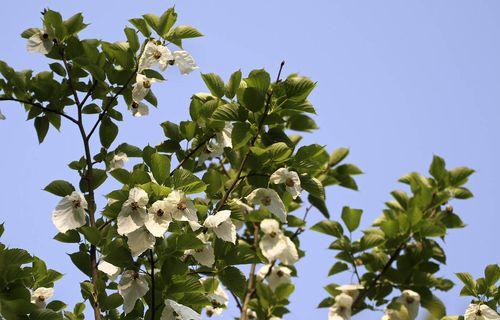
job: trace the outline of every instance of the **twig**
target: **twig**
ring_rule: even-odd
[[[0,101],[13,101],[21,103],[30,105],[38,108],[45,112],[57,114],[67,119],[76,124],[78,124],[78,121],[74,118],[60,111],[47,108],[38,103],[32,102],[27,100],[19,99],[11,97],[0,97]]]
[[[87,93],[81,103],[81,105],[83,108],[86,102],[93,92],[96,87],[98,83],[98,81],[94,79],[92,85]]]
[[[214,134],[212,134],[201,142],[193,149],[189,152],[188,153],[170,173],[170,176],[174,176],[173,175],[178,169],[182,167],[185,162],[202,147],[211,139],[216,135]]]
[[[246,292],[242,307],[240,310],[241,311],[241,315],[240,319],[243,320],[247,320],[247,312],[250,301],[253,294],[255,290],[255,275],[256,263],[252,263],[249,274],[249,278]],[[256,249],[258,244],[259,238],[259,230],[260,230],[259,226],[255,223],[253,223],[254,229],[254,240],[253,245],[254,249]]]
[[[306,230],[302,227],[299,227],[290,238],[292,240],[305,231]],[[313,206],[312,204],[307,207],[302,220],[305,221],[306,221],[308,215]]]
[[[235,301],[239,310],[240,310],[240,312],[242,311],[242,307],[241,302],[240,302],[238,297],[230,290],[229,290]]]
[[[242,160],[239,168],[237,172],[236,176],[230,186],[217,206],[215,212],[218,212],[225,204],[229,197],[231,193],[235,188],[240,179],[242,173],[247,160],[251,152],[249,147],[249,150],[245,154]],[[271,103],[271,100],[273,93],[272,89],[267,93],[267,98],[263,115],[262,116],[259,121],[256,133],[254,135],[250,143],[250,147],[254,146],[256,141],[260,134],[264,124],[265,120],[268,115]],[[280,65],[280,66],[276,80],[276,83],[280,82],[281,73],[285,63],[283,60]]]
[[[151,304],[150,308],[151,312],[151,320],[155,320],[155,311],[156,313],[155,306],[156,306],[155,301],[155,273],[154,269],[155,267],[154,254],[153,249],[150,249],[149,252],[150,256],[151,274]]]

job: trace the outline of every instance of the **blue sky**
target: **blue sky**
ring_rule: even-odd
[[[476,198],[454,204],[468,226],[464,229],[451,232],[444,245],[448,255],[448,265],[441,274],[452,278],[454,272],[467,271],[479,277],[485,265],[500,261],[500,251],[496,249],[499,220],[497,203],[500,155],[499,145],[500,61],[500,2],[492,0],[390,1],[205,1],[183,0],[175,3],[181,22],[198,27],[206,36],[187,43],[186,49],[192,52],[203,72],[215,72],[227,79],[231,72],[241,68],[244,72],[264,67],[274,74],[281,60],[286,60],[285,72],[300,72],[319,82],[311,98],[317,110],[320,130],[305,140],[327,145],[331,150],[342,145],[351,149],[349,160],[364,170],[365,175],[358,177],[360,192],[332,189],[328,194],[328,204],[335,219],[339,218],[340,207],[347,205],[365,210],[362,226],[368,226],[380,213],[391,189],[400,188],[396,179],[409,171],[426,171],[434,153],[443,156],[451,167],[465,165],[478,170],[469,183]],[[56,232],[50,220],[50,213],[58,199],[40,189],[54,179],[76,180],[66,165],[81,155],[80,140],[74,128],[63,124],[62,135],[51,130],[45,144],[38,145],[34,130],[20,107],[14,104],[2,104],[0,108],[9,119],[0,123],[1,177],[0,220],[5,220],[7,229],[4,240],[11,246],[22,247],[47,260],[50,266],[64,272],[65,276],[56,287],[57,295],[71,304],[79,300],[79,290],[76,281],[84,278],[72,266],[67,255],[75,249],[50,239]],[[44,56],[28,54],[19,35],[25,28],[40,25],[40,11],[47,6],[66,15],[82,11],[90,25],[83,35],[112,41],[125,39],[122,31],[128,19],[149,12],[160,13],[175,2],[165,1],[51,1],[3,0],[0,14],[3,48],[0,57],[16,68],[45,69]],[[166,120],[179,121],[188,118],[189,95],[205,90],[198,73],[184,78],[172,71],[167,74],[169,81],[156,90],[161,106],[148,117],[137,119],[127,116],[117,139],[138,145],[155,144],[163,138],[159,123]],[[307,231],[301,238],[308,255],[298,264],[300,274],[288,319],[325,318],[327,311],[314,308],[326,294],[321,288],[333,280],[340,282],[350,279],[326,279],[335,252],[326,250],[330,239]],[[462,313],[469,300],[459,297],[457,287],[450,292],[438,294],[447,304],[450,314]],[[320,219],[320,213],[313,212],[311,222]],[[112,185],[108,184],[98,195],[102,196]]]

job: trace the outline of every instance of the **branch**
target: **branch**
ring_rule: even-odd
[[[229,197],[231,193],[235,188],[238,182],[239,181],[245,165],[251,152],[249,147],[242,160],[239,168],[237,172],[236,176],[230,186],[217,206],[215,212],[219,211],[225,204]],[[257,131],[252,139],[250,143],[250,147],[254,146],[257,139],[260,134],[264,124],[265,120],[268,115],[271,103],[271,100],[273,93],[272,89],[268,92],[264,112],[258,123]],[[285,63],[283,60],[280,65],[280,66],[276,80],[276,83],[280,82],[281,73]]]
[[[170,176],[174,176],[173,175],[178,169],[182,167],[185,162],[202,147],[211,139],[216,135],[214,134],[211,135],[205,139],[187,154],[181,162],[170,172]]]
[[[70,90],[72,91],[75,102],[79,108],[81,108],[81,104],[79,100],[78,94],[73,85],[71,75],[70,77],[71,70],[65,57],[64,52],[64,48],[61,48],[60,52],[63,63],[66,70],[68,83]]]
[[[240,302],[238,297],[230,290],[229,290],[235,301],[239,310],[240,310],[240,312],[242,311],[242,307],[241,302]]]
[[[255,290],[255,275],[256,263],[252,263],[249,274],[249,278],[246,292],[245,296],[241,310],[241,315],[240,320],[248,320],[247,312],[251,298]],[[254,229],[254,239],[253,246],[256,251],[259,239],[259,233],[260,227],[255,223],[253,223]]]
[[[379,274],[375,277],[365,289],[365,290],[361,291],[360,293],[353,303],[353,308],[357,306],[357,304],[361,303],[370,291],[377,286],[378,282],[389,269],[392,264],[399,256],[402,250],[406,247],[406,242],[408,241],[402,241],[401,243],[391,255],[388,261],[383,267]]]
[[[74,118],[68,115],[61,111],[50,109],[45,107],[38,103],[33,102],[26,100],[19,99],[11,97],[0,97],[0,101],[13,101],[21,103],[30,105],[38,108],[45,112],[57,114],[65,118],[78,125],[78,121]]]
[[[290,238],[292,240],[305,231],[306,230],[302,227],[299,227],[295,232]],[[312,204],[307,207],[304,215],[302,220],[304,221],[306,220],[309,213],[313,206]]]
[[[82,101],[81,100],[81,104],[82,108],[83,108],[86,102],[93,92],[96,87],[98,83],[98,81],[94,79],[93,82],[93,83],[89,90]]]
[[[154,254],[153,249],[150,249],[149,252],[150,256],[151,276],[151,280],[152,284],[151,289],[151,307],[150,305],[151,313],[151,320],[155,320],[155,311],[156,313],[155,306],[156,306],[155,299],[155,274],[154,267],[155,269]]]
[[[117,98],[128,86],[136,74],[138,70],[138,68],[136,67],[126,82],[111,98],[108,102],[103,110],[99,115],[98,119],[86,137],[87,140],[90,140],[91,137],[102,120],[110,108],[112,104]]]

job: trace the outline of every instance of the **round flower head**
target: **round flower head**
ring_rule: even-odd
[[[295,244],[286,236],[282,232],[277,221],[273,219],[265,219],[260,223],[260,227],[264,235],[260,241],[259,246],[264,256],[270,261],[274,261],[280,259],[283,264],[290,265],[294,263],[298,260],[298,253]]]
[[[28,39],[27,46],[27,52],[37,53],[48,54],[52,50],[54,43],[52,38],[47,31],[39,29]]]
[[[351,309],[353,302],[352,297],[346,294],[342,293],[335,297],[335,302],[333,306],[329,309],[328,320],[347,320],[351,319]]]
[[[186,51],[175,51],[173,54],[175,62],[174,63],[179,69],[181,74],[185,75],[190,73],[195,70],[199,68],[191,55]]]
[[[413,320],[417,319],[420,302],[420,296],[417,292],[410,290],[404,290],[401,295],[402,296],[398,297],[397,302],[398,302],[405,306],[408,311],[409,316],[410,320]]]
[[[201,320],[201,315],[192,309],[186,306],[180,304],[172,300],[168,299],[165,302],[165,306],[162,312],[160,320]]]
[[[294,199],[298,197],[302,191],[300,179],[298,173],[294,171],[290,171],[286,168],[280,168],[273,173],[270,178],[270,182],[277,184],[285,184],[287,192],[291,194]]]
[[[216,290],[212,293],[208,293],[207,297],[211,303],[211,305],[206,307],[206,314],[210,317],[215,315],[218,316],[222,314],[223,310],[227,307],[229,299],[226,293],[220,285],[219,285]]]
[[[130,106],[129,109],[129,110],[135,118],[136,117],[140,117],[149,115],[149,107],[145,104],[143,102],[139,102],[133,101]]]
[[[262,279],[263,279],[268,275],[266,279],[271,290],[275,292],[276,288],[282,284],[291,283],[291,272],[292,272],[289,268],[282,266],[273,266],[270,273],[269,271],[270,265],[263,265],[258,272],[257,276]]]
[[[132,97],[133,101],[138,102],[142,101],[146,96],[148,94],[153,83],[157,82],[161,82],[161,80],[153,78],[149,78],[142,74],[138,73],[136,76],[136,82],[133,87],[132,92]]]
[[[82,193],[74,191],[69,195],[63,197],[56,207],[52,213],[52,220],[59,232],[63,233],[69,230],[75,229],[85,225],[86,221],[85,216],[85,211],[88,207],[87,201]]]
[[[166,199],[169,205],[171,215],[174,220],[181,221],[187,221],[198,224],[198,217],[196,213],[196,208],[193,203],[192,200],[187,197],[183,191],[177,190],[173,190]],[[193,223],[192,228],[196,225]]]
[[[40,287],[38,288],[32,292],[31,297],[31,303],[33,303],[42,308],[44,308],[46,304],[46,301],[52,297],[54,293],[54,289],[52,288]]]
[[[277,192],[272,189],[266,188],[258,188],[250,193],[246,198],[247,202],[248,202],[254,205],[258,205],[262,208],[263,207],[267,208],[270,212],[280,219],[281,222],[286,223],[286,210],[284,205],[282,201]]]
[[[127,162],[128,161],[128,157],[125,153],[121,152],[115,154],[109,164],[110,168],[109,171],[111,171],[117,169],[123,168],[126,161]]]
[[[98,270],[106,274],[110,280],[115,280],[117,276],[121,273],[121,268],[118,267],[112,264],[107,262],[104,260],[100,260],[98,264]]]
[[[236,241],[236,228],[231,219],[231,210],[222,210],[213,215],[208,216],[205,221],[203,225],[208,228],[212,230],[217,237],[225,241],[230,242],[234,244]]]
[[[165,46],[157,44],[155,41],[149,41],[146,45],[143,53],[139,60],[139,67],[138,71],[140,72],[145,69],[149,69],[157,65],[162,71],[166,69],[168,65],[174,61],[174,57],[169,49]]]
[[[136,257],[140,255],[149,249],[153,248],[156,240],[154,235],[151,234],[146,227],[141,227],[132,232],[127,234],[127,243],[131,251],[132,256]]]
[[[145,275],[141,275],[136,271],[130,270],[126,270],[122,275],[120,281],[118,285],[118,290],[124,301],[124,310],[125,314],[130,313],[134,308],[136,301],[144,296],[149,290],[149,286]]]
[[[464,316],[464,320],[500,320],[500,315],[495,311],[488,306],[484,304],[476,304],[472,303],[467,308]]]
[[[172,220],[171,213],[171,206],[169,202],[165,200],[160,200],[153,203],[151,207],[148,211],[149,213],[147,216],[145,223],[146,228],[156,237],[162,237],[167,231],[170,224]]]
[[[146,206],[149,200],[147,193],[143,190],[139,188],[133,187],[129,192],[129,198],[125,201],[119,214],[117,218],[118,230],[117,230],[120,235],[125,235],[134,231],[138,229],[143,226],[147,216],[146,210]]]

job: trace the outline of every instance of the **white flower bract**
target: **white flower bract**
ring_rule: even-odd
[[[86,221],[85,216],[85,211],[88,207],[87,201],[82,193],[74,191],[69,195],[63,197],[56,207],[52,213],[52,220],[57,229],[62,233],[65,233],[66,231],[75,229],[85,225]]]
[[[257,275],[260,279],[264,279],[268,275],[266,279],[271,290],[275,291],[277,287],[283,284],[291,283],[291,269],[283,266],[273,266],[270,273],[269,271],[270,265],[264,265],[258,271]]]
[[[285,184],[285,187],[288,193],[290,193],[294,199],[298,197],[302,191],[300,179],[298,173],[294,171],[290,171],[286,168],[280,168],[273,173],[270,178],[270,182],[277,184]]]
[[[136,301],[144,296],[148,292],[149,288],[146,275],[142,275],[135,271],[131,270],[126,270],[122,275],[120,281],[118,285],[118,290],[124,301],[124,308],[125,314],[130,313],[134,308]]]
[[[153,83],[157,82],[161,82],[161,80],[153,78],[149,78],[142,74],[138,73],[136,76],[136,82],[133,87],[132,92],[132,100],[138,103],[142,101],[146,96],[148,94]]]
[[[109,171],[111,171],[117,169],[123,168],[126,161],[127,162],[128,161],[128,157],[125,153],[121,152],[115,154],[109,164],[110,168]]]
[[[219,284],[215,291],[213,293],[209,293],[207,296],[212,305],[206,307],[206,314],[210,317],[214,315],[218,316],[222,314],[222,313],[227,307],[229,299],[225,291],[220,284]]]
[[[98,264],[98,270],[99,270],[107,275],[110,280],[114,280],[121,272],[121,268],[118,267],[106,261],[101,259]]]
[[[134,117],[140,117],[149,115],[149,107],[145,104],[146,103],[133,101],[130,107],[129,108],[130,111]]]
[[[162,312],[160,320],[201,320],[201,315],[192,309],[186,306],[180,304],[172,300],[168,299],[165,302],[165,306]]]
[[[147,217],[146,206],[149,200],[147,193],[143,190],[139,188],[135,187],[129,191],[129,198],[125,201],[119,214],[118,213],[117,222],[118,228],[117,230],[120,235],[125,235],[134,231],[138,229],[143,226]]]
[[[329,308],[328,320],[347,320],[351,319],[351,309],[353,302],[353,298],[345,293],[341,293],[335,297],[335,302],[333,306]]]
[[[471,303],[465,311],[464,320],[500,320],[500,315],[495,311],[488,306],[484,304],[477,304]]]
[[[190,222],[190,225],[193,230],[197,230],[200,226],[198,222],[198,217],[196,213],[196,208],[193,203],[192,200],[187,197],[183,191],[178,190],[174,190],[167,196],[166,200],[170,207],[170,212],[173,219],[179,221],[186,221]]]
[[[154,235],[150,233],[146,227],[142,227],[132,232],[127,234],[127,243],[131,251],[132,256],[136,257],[140,255],[147,250],[153,248],[155,243],[156,239]]]
[[[145,69],[149,69],[157,65],[162,71],[166,69],[169,64],[174,61],[174,57],[170,50],[165,46],[157,44],[155,41],[150,41],[145,45],[144,51],[139,60],[139,66],[138,71],[140,72]]]
[[[293,265],[299,258],[296,246],[290,238],[283,234],[277,220],[271,219],[265,219],[260,223],[260,227],[264,235],[260,241],[259,246],[263,254],[270,262],[279,259],[284,265]]]
[[[278,217],[281,222],[286,222],[286,210],[284,205],[281,199],[276,191],[272,189],[266,188],[258,188],[250,193],[246,198],[247,202],[256,205],[267,208],[271,213]]]
[[[171,213],[171,205],[168,201],[164,200],[159,200],[152,204],[148,211],[149,213],[147,216],[145,223],[145,227],[156,237],[162,237],[167,231],[170,224],[172,220]]]
[[[174,63],[179,69],[181,74],[185,75],[190,73],[195,70],[199,68],[190,53],[186,51],[175,51],[173,54],[175,62]]]
[[[48,54],[52,49],[54,44],[52,39],[48,32],[40,29],[32,35],[27,42],[27,52],[37,53]]]
[[[213,215],[208,216],[204,222],[204,226],[212,230],[217,237],[225,241],[230,242],[234,244],[236,241],[236,228],[231,219],[231,210],[223,210],[218,212]]]
[[[31,297],[31,303],[35,304],[39,307],[44,308],[46,304],[46,301],[52,297],[54,293],[54,289],[52,288],[40,287],[38,288],[32,292]]]
[[[397,302],[398,302],[405,306],[408,312],[410,320],[414,320],[417,318],[419,309],[420,301],[420,296],[417,292],[410,290],[404,290],[401,295],[402,296],[398,297]]]

